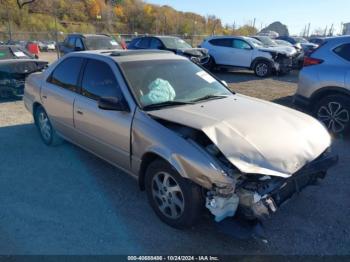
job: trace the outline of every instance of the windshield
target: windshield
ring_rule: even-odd
[[[135,97],[142,108],[152,105],[161,104],[165,102],[170,102],[175,105],[181,103],[194,103],[202,100],[215,99],[221,96],[227,96],[232,94],[228,89],[201,68],[188,60],[153,60],[151,61],[136,61],[120,63],[121,68]]]
[[[256,39],[252,38],[247,38],[254,47],[259,48],[264,47],[264,44],[260,41]]]
[[[258,40],[264,44],[266,46],[277,46],[276,42],[271,39],[270,38],[265,36],[260,36],[262,37],[258,37]]]
[[[188,43],[183,40],[179,38],[173,37],[163,37],[165,38],[160,38],[164,44],[166,48],[171,49],[185,49],[192,48]]]
[[[95,50],[114,49],[120,49],[120,47],[118,43],[112,38],[108,37],[86,37],[85,40],[85,42],[87,49],[91,50]]]
[[[32,59],[33,57],[24,50],[22,48],[16,47],[0,47],[0,60],[11,59]]]
[[[296,37],[293,39],[295,39],[297,43],[307,43],[309,42],[305,39],[301,37]]]

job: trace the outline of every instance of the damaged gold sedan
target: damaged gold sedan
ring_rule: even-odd
[[[331,138],[326,129],[316,120],[304,114],[282,106],[234,93],[223,83],[192,62],[168,52],[144,51],[100,51],[75,53],[65,56],[43,73],[32,75],[27,81],[24,99],[27,109],[32,112],[43,141],[49,145],[58,143],[62,137],[93,153],[130,174],[138,180],[141,189],[145,189],[151,206],[162,221],[174,227],[181,228],[193,225],[201,216],[205,206],[217,223],[240,214],[247,220],[265,219],[295,193],[326,175],[328,169],[337,162],[337,157],[330,154]]]

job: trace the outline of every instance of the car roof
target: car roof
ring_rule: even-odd
[[[75,33],[71,33],[73,34],[68,34],[68,36],[73,36],[88,37],[112,37],[106,34],[85,34]]]
[[[224,35],[222,36],[212,36],[207,38],[206,40],[208,41],[214,39],[232,39],[230,38],[245,40],[249,39],[249,37],[242,36],[238,36],[232,35],[233,36]]]
[[[92,50],[94,51],[73,52],[66,55],[65,57],[70,57],[75,56],[88,58],[104,57],[108,57],[112,59],[118,63],[136,61],[163,60],[161,59],[168,60],[188,60],[187,58],[174,54],[173,52],[160,50]]]

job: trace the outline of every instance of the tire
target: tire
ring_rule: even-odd
[[[35,123],[38,129],[41,138],[46,145],[51,146],[55,146],[60,144],[64,141],[63,140],[62,138],[58,136],[52,125],[46,112],[43,107],[40,106],[36,109],[34,119],[35,119]]]
[[[254,66],[254,72],[257,77],[259,77],[264,78],[270,76],[272,71],[271,64],[269,62],[261,60],[262,61],[257,61]]]
[[[345,96],[341,95],[331,95],[322,99],[314,106],[313,113],[316,118],[323,123],[332,134],[336,136],[350,134],[350,97]]]
[[[177,171],[170,165],[166,162],[162,160],[156,160],[147,167],[145,178],[145,187],[149,202],[151,206],[159,218],[165,223],[172,227],[180,229],[191,227],[195,224],[199,217],[204,206],[204,201],[201,188],[197,185],[179,175]]]
[[[217,72],[218,70],[215,60],[211,55],[208,62],[205,66],[205,68],[206,68],[211,72]]]

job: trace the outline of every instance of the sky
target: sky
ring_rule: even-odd
[[[335,33],[340,33],[342,22],[350,22],[350,0],[262,0],[242,0],[238,1],[232,0],[144,0],[147,2],[162,5],[168,5],[180,11],[188,11],[197,13],[203,15],[215,15],[221,19],[224,24],[232,24],[241,25],[251,23],[256,18],[256,26],[258,29],[275,21],[279,21],[287,25],[291,34],[299,35],[304,29],[306,25],[311,24],[310,34],[316,29],[322,28],[325,29],[327,25],[329,29],[334,23]]]

